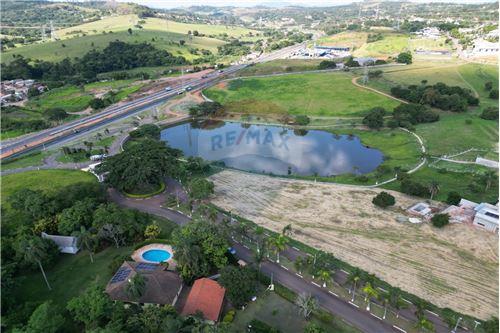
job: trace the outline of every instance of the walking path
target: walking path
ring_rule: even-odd
[[[351,80],[352,84],[360,88],[371,91],[389,98],[395,100],[404,104],[408,104],[408,102],[402,99],[397,98],[389,94],[383,92],[379,90],[363,85],[360,84],[356,81],[362,76],[359,76],[355,77]]]

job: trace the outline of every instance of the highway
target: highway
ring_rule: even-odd
[[[61,125],[24,136],[18,139],[14,139],[1,144],[1,159],[13,158],[42,147],[48,147],[62,141],[68,140],[84,132],[104,126],[121,119],[132,116],[156,104],[164,102],[182,93],[188,85],[194,91],[206,88],[213,85],[222,78],[232,74],[250,65],[250,63],[244,63],[229,66],[221,72],[216,70],[202,78],[187,80],[181,84],[174,86],[168,91],[161,91],[132,101],[124,104],[111,106],[102,111],[97,114],[81,118]],[[272,53],[258,57],[252,63],[260,63],[278,59],[304,46],[303,43],[278,50]]]

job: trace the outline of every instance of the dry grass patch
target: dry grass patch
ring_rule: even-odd
[[[498,312],[498,239],[496,235],[463,225],[452,225],[440,230],[427,224],[415,225],[397,222],[396,217],[404,214],[404,210],[419,200],[396,192],[391,192],[396,198],[396,207],[385,210],[375,207],[370,201],[380,190],[342,185],[317,183],[264,176],[226,170],[211,177],[215,184],[215,204],[226,210],[230,210],[265,227],[278,232],[287,224],[292,223],[295,238],[311,246],[330,252],[345,261],[377,275],[389,283],[421,297],[441,307],[446,307],[484,319]]]

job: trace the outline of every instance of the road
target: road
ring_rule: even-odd
[[[306,280],[299,277],[293,273],[286,270],[276,263],[269,261],[263,261],[261,271],[268,276],[272,275],[274,280],[297,293],[307,293],[317,298],[319,304],[326,309],[362,331],[368,333],[378,333],[401,332],[394,328],[388,323],[374,317],[367,311],[361,310],[342,299],[335,296],[329,293],[323,288],[314,285]],[[125,197],[115,190],[111,188],[108,192],[110,199],[122,207],[132,208],[168,219],[179,225],[184,225],[192,219],[184,214],[160,206],[166,200],[166,192],[147,199],[134,199]],[[237,256],[247,262],[253,262],[253,256],[252,252],[234,241],[233,245],[237,251]],[[175,181],[169,180],[166,188],[172,189],[176,192],[184,190]]]
[[[190,86],[193,91],[196,90],[204,89],[218,82],[220,78],[230,75],[250,65],[249,63],[233,65],[225,69],[221,72],[215,71],[207,75],[203,78],[187,80],[182,84],[172,87],[172,90],[166,91],[161,91],[135,100],[130,102],[112,106],[97,114],[85,117],[63,124],[59,126],[41,131],[15,139],[0,143],[1,155],[2,159],[18,156],[30,151],[55,144],[76,137],[89,130],[105,126],[115,121],[132,116],[156,104],[161,103],[176,96],[184,91],[186,87]],[[269,61],[280,58],[302,47],[303,44],[297,44],[257,58],[253,63],[260,63]]]

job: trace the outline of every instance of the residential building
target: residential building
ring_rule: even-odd
[[[125,261],[107,284],[105,291],[112,300],[132,303],[162,305],[170,304],[174,306],[178,299],[183,287],[182,281],[177,272],[167,270],[164,266],[157,264],[129,261]],[[127,288],[132,278],[140,273],[144,278],[146,283],[144,293],[137,300],[127,292]]]
[[[497,55],[499,51],[499,43],[497,42],[495,43],[487,41],[482,39],[477,39],[479,40],[474,41],[474,45],[471,52],[472,54],[477,56],[484,55]]]
[[[482,203],[473,208],[476,212],[473,223],[473,225],[480,227],[493,232],[498,233],[499,229],[499,210],[498,206],[496,206],[486,203]]]
[[[197,312],[201,312],[204,318],[208,321],[214,322],[218,321],[224,301],[225,289],[222,287],[215,281],[208,278],[202,278],[195,281],[189,294],[181,314],[186,316],[196,314]]]

